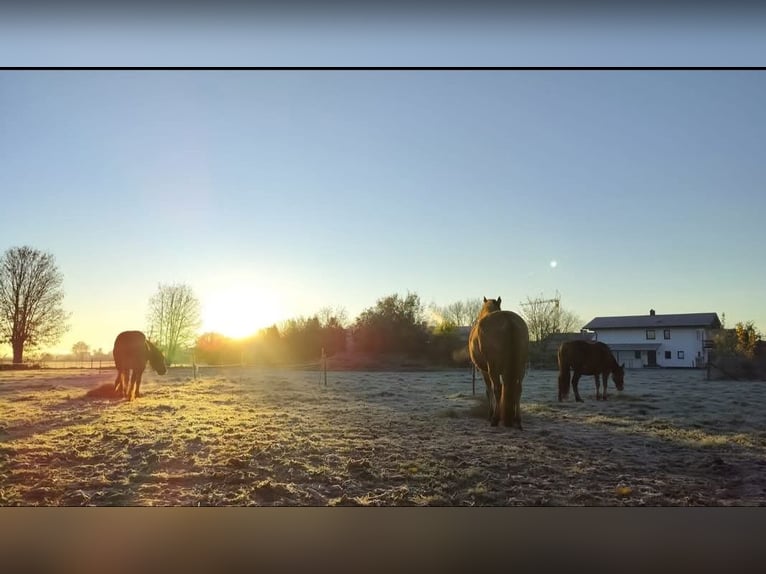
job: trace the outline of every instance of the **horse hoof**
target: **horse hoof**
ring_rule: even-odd
[[[580,398],[576,398],[576,402],[584,402],[584,400]]]

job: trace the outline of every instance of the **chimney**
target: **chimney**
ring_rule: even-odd
[[[655,311],[654,309],[650,309],[649,315],[651,316],[655,316]]]

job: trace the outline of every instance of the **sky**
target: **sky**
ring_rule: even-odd
[[[561,295],[561,304],[586,323],[596,316],[701,312],[725,313],[727,327],[749,319],[765,331],[763,232],[766,177],[763,144],[766,121],[766,75],[763,71],[619,70],[5,70],[0,72],[0,251],[25,244],[53,254],[64,277],[64,309],[71,314],[69,332],[48,351],[66,354],[77,340],[108,351],[120,330],[145,329],[148,302],[160,284],[189,284],[202,304],[202,329],[240,337],[292,317],[309,316],[323,307],[343,307],[351,320],[386,294],[416,292],[424,304],[444,305],[469,298],[502,296],[504,308],[516,311],[527,297]]]

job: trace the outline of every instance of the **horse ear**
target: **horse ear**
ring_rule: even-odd
[[[498,305],[502,304],[501,303],[501,297],[499,296],[498,295],[497,300]]]
[[[483,302],[486,303],[487,301],[486,296],[483,297]]]

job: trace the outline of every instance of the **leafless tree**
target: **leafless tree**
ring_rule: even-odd
[[[478,298],[473,298],[464,300],[465,310],[465,321],[464,325],[473,325],[477,319],[481,310],[483,306],[483,296]]]
[[[541,296],[534,299],[527,297],[527,301],[520,304],[523,316],[529,328],[530,338],[534,341],[542,341],[552,334],[556,333],[571,332],[578,329],[581,322],[580,318],[560,305],[560,296],[549,300]]]
[[[13,364],[22,364],[25,347],[28,349],[56,343],[69,327],[67,323],[69,316],[61,306],[64,295],[62,288],[63,276],[58,269],[52,254],[43,252],[28,246],[8,249],[0,260],[0,341],[11,345],[13,353]]]
[[[182,284],[160,284],[157,291],[149,301],[147,337],[161,348],[168,362],[173,364],[179,356],[180,351],[193,345],[196,339],[196,332],[201,325],[200,314],[200,304],[189,285]]]
[[[326,306],[320,309],[316,314],[321,326],[325,327],[331,325],[336,325],[343,328],[347,327],[349,322],[346,309],[341,306],[336,307]]]
[[[457,301],[443,307],[435,306],[431,308],[432,314],[436,316],[438,323],[447,323],[456,326],[471,326],[478,316],[483,304],[483,298],[470,298],[461,301]]]

